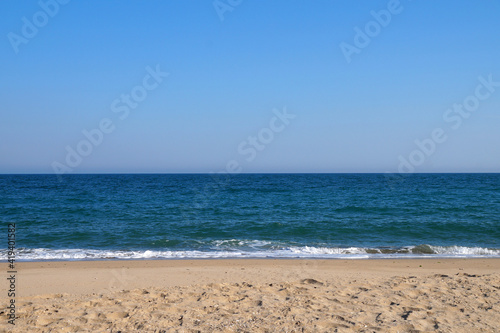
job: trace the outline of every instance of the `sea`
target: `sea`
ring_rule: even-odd
[[[0,235],[0,261],[8,258],[7,227],[15,222],[15,258],[20,261],[138,259],[277,258],[365,259],[370,258],[486,258],[500,257],[500,174],[206,174],[74,174],[61,177],[53,175],[0,175]]]

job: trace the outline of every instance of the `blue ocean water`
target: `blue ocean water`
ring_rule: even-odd
[[[161,174],[119,175],[67,175],[60,181],[55,175],[0,175],[0,219],[6,236],[8,223],[16,223],[17,260],[70,260],[115,258],[128,259],[151,258],[354,258],[473,257],[500,257],[500,174],[414,174],[405,176],[377,174],[253,174],[223,175],[191,174]],[[0,260],[7,260],[7,235],[4,244],[0,244]]]

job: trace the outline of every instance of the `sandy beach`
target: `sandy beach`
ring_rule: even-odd
[[[16,291],[16,320],[14,326],[8,323],[6,279],[3,284],[0,331],[29,332],[471,332],[496,332],[500,327],[500,259],[301,260],[231,260],[90,261],[70,262],[17,262]]]

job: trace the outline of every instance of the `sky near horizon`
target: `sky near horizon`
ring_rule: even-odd
[[[0,95],[2,102],[0,117],[0,173],[97,173],[286,172],[500,172],[500,2],[496,1],[277,1],[251,0],[181,1],[6,1],[0,2]]]

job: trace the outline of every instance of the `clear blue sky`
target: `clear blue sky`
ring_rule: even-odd
[[[236,162],[240,172],[375,172],[398,171],[402,158],[408,160],[413,152],[414,172],[500,172],[500,86],[480,87],[479,76],[500,83],[500,1],[399,1],[314,1],[220,0],[217,11],[212,1],[72,1],[54,7],[54,0],[30,1],[0,1],[0,98],[0,173],[53,173],[55,165],[69,173],[118,172],[207,172],[225,170],[228,161]],[[73,157],[73,167],[66,162],[69,147],[75,151],[82,140],[87,140],[82,131],[95,129],[106,117],[112,122],[113,132],[94,137],[98,144],[80,146],[87,156]],[[477,88],[483,97],[466,118],[446,111],[467,99],[473,104]],[[122,120],[125,111],[113,112],[118,107],[127,108],[121,98],[135,89],[136,96],[145,90],[147,94]],[[356,47],[356,26],[364,33],[371,28],[369,45],[358,44],[357,53],[351,53],[349,63],[340,45]],[[443,129],[446,140],[427,147],[429,154],[419,153],[415,140],[431,140],[435,128]],[[159,82],[147,77],[148,91],[142,86],[148,67],[170,73]],[[276,111],[285,109],[296,117],[285,123],[274,120],[274,131],[269,128]],[[370,11],[391,13],[390,22],[377,23]],[[249,141],[249,136],[256,136],[259,149]]]

